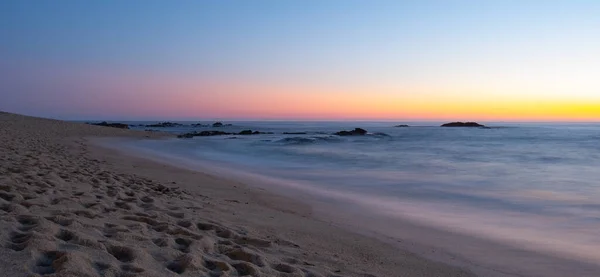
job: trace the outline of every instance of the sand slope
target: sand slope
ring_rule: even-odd
[[[466,271],[423,259],[375,240],[347,232],[312,218],[310,207],[296,201],[205,174],[171,167],[94,146],[87,138],[94,136],[124,136],[134,138],[157,137],[161,135],[43,119],[0,113],[0,276],[307,276],[472,276]]]

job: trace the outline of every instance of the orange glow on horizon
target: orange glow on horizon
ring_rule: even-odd
[[[229,82],[224,79],[208,79],[155,76],[142,76],[135,74],[82,74],[78,76],[70,75],[53,79],[53,85],[59,86],[63,83],[82,91],[90,92],[94,95],[77,98],[78,104],[83,111],[106,108],[108,112],[133,116],[150,116],[174,118],[272,119],[343,120],[459,120],[488,121],[600,121],[600,95],[592,99],[572,99],[554,96],[541,99],[522,92],[523,97],[490,93],[464,92],[459,93],[441,88],[408,87],[402,88],[346,88],[304,85],[268,84],[253,82]]]

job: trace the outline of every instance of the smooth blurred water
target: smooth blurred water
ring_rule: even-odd
[[[504,239],[533,242],[543,246],[559,248],[567,244],[575,253],[592,251],[586,248],[600,246],[600,124],[511,124],[489,123],[492,129],[469,128],[442,128],[433,123],[408,123],[412,127],[404,128],[392,127],[400,123],[379,122],[226,122],[234,125],[217,129],[232,132],[249,129],[276,133],[270,135],[201,137],[182,139],[137,142],[136,146],[192,160],[210,161],[214,164],[276,178],[336,195],[367,209],[393,216],[407,216],[421,221]],[[365,136],[342,137],[330,135],[336,131],[353,129],[355,126],[367,129],[370,133]],[[166,129],[178,133],[194,130],[212,130],[216,128],[185,128]],[[282,135],[283,132],[308,132],[304,135]]]

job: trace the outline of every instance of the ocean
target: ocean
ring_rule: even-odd
[[[440,122],[292,122],[272,121],[256,122],[244,121],[240,122],[225,122],[233,125],[217,128],[188,126],[168,128],[133,127],[136,129],[152,129],[180,134],[192,131],[215,130],[234,132],[249,129],[274,134],[216,136],[185,139],[151,140],[128,142],[129,146],[162,156],[203,166],[238,172],[271,181],[272,185],[292,188],[344,203],[347,207],[388,220],[404,218],[420,223],[521,246],[567,255],[595,262],[600,262],[600,189],[600,124],[584,123],[485,123],[489,128],[439,128]],[[351,130],[357,127],[365,129],[370,133],[363,136],[336,136],[332,133],[342,130]],[[393,127],[399,124],[407,124],[411,127]],[[284,132],[303,133],[299,134],[283,134]]]

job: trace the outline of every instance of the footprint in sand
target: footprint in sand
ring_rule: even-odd
[[[8,185],[0,185],[0,191],[3,191],[8,192],[12,191],[12,187]]]
[[[17,198],[18,194],[9,193],[1,191],[0,192],[0,198],[5,200],[6,201],[10,202],[15,199]]]
[[[97,217],[101,217],[99,215],[88,210],[79,210],[74,212],[77,216],[82,216],[91,219],[93,219]]]
[[[193,242],[193,240],[184,238],[177,238],[176,240],[175,238],[176,248],[177,249],[185,253],[188,253],[189,251],[190,246]]]
[[[236,270],[237,271],[239,276],[257,276],[259,273],[259,269],[254,266],[253,264],[246,262],[240,262],[236,263],[231,264]]]
[[[27,215],[22,215],[17,217],[17,221],[18,221],[20,225],[18,228],[20,231],[27,232],[33,229],[39,225],[39,221],[36,217]]]
[[[163,238],[155,238],[157,239],[153,239],[152,242],[156,245],[160,247],[165,247],[169,245],[167,244],[169,244],[167,239]]]
[[[183,220],[179,221],[178,220],[177,225],[178,225],[185,228],[189,228],[193,225],[191,221]]]
[[[148,196],[145,196],[141,198],[141,201],[145,203],[153,203],[154,201],[154,199],[153,198]]]
[[[285,273],[293,273],[297,271],[297,269],[289,264],[280,263],[278,264],[272,265],[272,268],[276,270],[277,271]]]
[[[214,260],[210,260],[206,259],[204,264],[206,268],[212,271],[217,271],[226,272],[231,270],[232,268],[228,263],[221,261]]]
[[[8,213],[12,212],[15,209],[9,204],[4,204],[0,205],[0,210],[5,212]]]
[[[110,264],[108,264],[101,262],[95,262],[93,265],[93,266],[98,273],[99,275],[103,276],[107,275],[104,273],[112,267]]]
[[[45,218],[55,223],[64,227],[69,226],[73,223],[74,220],[71,218],[66,217],[59,215],[54,215],[56,216],[47,217]]]
[[[128,273],[141,273],[145,271],[143,268],[140,268],[129,264],[125,264],[121,266],[121,270]],[[124,276],[127,276],[129,274],[124,274]]]
[[[115,224],[107,223],[104,225],[103,234],[104,236],[108,238],[111,238],[116,236],[119,232],[128,233],[130,232],[130,229],[124,226],[122,226]]]
[[[110,245],[106,247],[108,253],[115,257],[118,261],[122,262],[127,263],[134,261],[136,257],[136,255],[135,251],[131,248],[124,246]]]
[[[173,261],[169,262],[166,266],[168,270],[172,271],[178,274],[182,274],[183,273],[187,270],[191,270],[196,269],[201,267],[202,262],[192,255],[188,254],[185,254],[178,257],[178,258]]]
[[[201,222],[196,224],[197,228],[200,230],[207,231],[214,230],[217,236],[221,238],[230,239],[234,239],[239,237],[239,235],[235,232],[227,228],[216,225],[214,224]]]
[[[29,244],[29,242],[32,236],[32,234],[28,233],[22,233],[15,231],[14,231],[10,233],[9,239],[10,241],[7,247],[15,251],[21,251],[25,249]]]
[[[47,251],[42,253],[37,259],[33,271],[34,272],[41,275],[47,275],[56,273],[56,268],[61,264],[55,262],[62,260],[66,260],[66,253],[61,251]]]
[[[131,210],[132,209],[131,205],[128,204],[128,203],[120,201],[118,201],[114,203],[116,207],[127,210]]]
[[[231,249],[224,253],[229,258],[234,261],[242,261],[254,264],[255,265],[261,267],[265,265],[265,264],[264,260],[262,256],[246,248],[233,248],[235,249]]]
[[[61,229],[55,236],[57,238],[63,241],[68,242],[73,241],[75,238],[76,240],[76,234],[70,231],[65,229]]]

